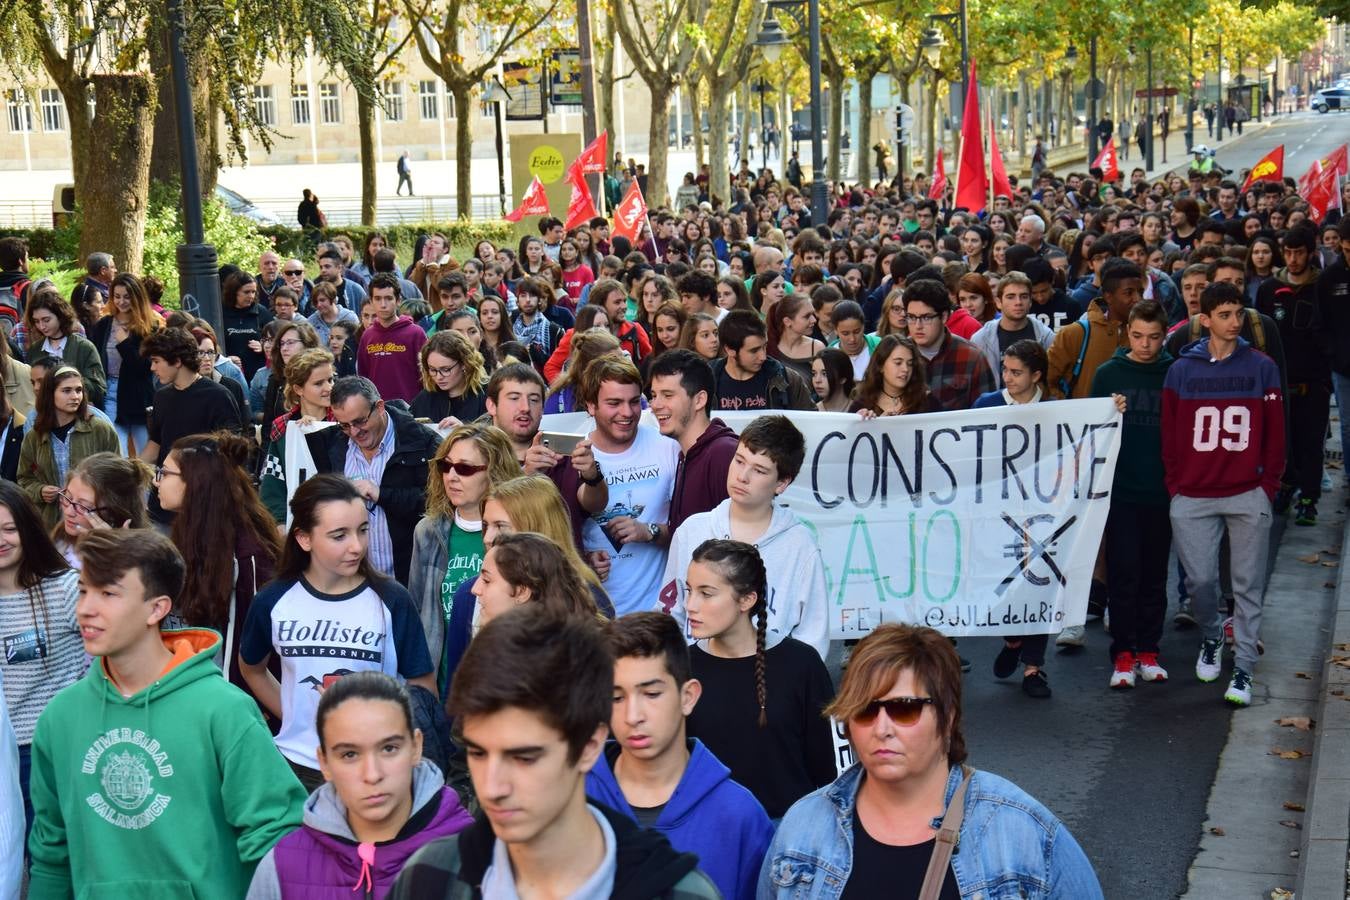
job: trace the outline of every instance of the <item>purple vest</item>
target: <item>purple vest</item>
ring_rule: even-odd
[[[424,828],[407,838],[374,846],[373,861],[367,870],[356,845],[305,825],[283,838],[275,847],[274,860],[282,896],[286,900],[352,900],[357,897],[383,900],[408,858],[423,845],[435,839],[456,834],[471,824],[472,818],[462,807],[455,792],[447,787],[442,787],[438,811]],[[354,890],[359,883],[363,890],[359,893]]]

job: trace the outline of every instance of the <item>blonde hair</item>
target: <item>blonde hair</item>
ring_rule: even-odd
[[[564,369],[549,387],[548,395],[551,396],[571,385],[579,392],[583,375],[591,362],[606,355],[621,350],[621,345],[618,339],[608,331],[600,329],[591,329],[586,331],[573,333],[571,348],[567,363]],[[584,398],[578,396],[577,400],[584,403]]]
[[[491,499],[502,505],[511,520],[513,530],[520,532],[533,532],[546,536],[558,544],[567,560],[592,590],[607,596],[598,575],[582,559],[576,548],[570,518],[558,488],[551,479],[542,475],[520,475],[495,483],[484,496],[484,504]]]
[[[299,389],[305,385],[315,370],[324,365],[335,365],[334,357],[328,350],[320,348],[307,348],[292,358],[285,368],[285,403],[290,404],[299,402]]]
[[[455,426],[441,443],[429,465],[427,492],[426,516],[433,518],[450,518],[454,511],[445,490],[439,463],[447,457],[452,447],[460,441],[467,440],[475,444],[483,456],[487,466],[488,486],[489,491],[497,482],[519,476],[520,468],[512,445],[506,434],[494,425],[476,421]]]
[[[442,330],[432,335],[423,346],[419,354],[421,384],[426,391],[434,393],[440,391],[429,372],[428,356],[434,352],[452,359],[462,367],[464,372],[464,390],[466,394],[481,394],[489,377],[482,354],[472,346],[467,337],[455,330]]]

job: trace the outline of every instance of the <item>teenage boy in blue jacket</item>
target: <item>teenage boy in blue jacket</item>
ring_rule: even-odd
[[[676,850],[697,853],[700,867],[727,900],[753,900],[761,862],[773,836],[773,826],[761,805],[747,789],[731,780],[729,770],[699,740],[686,738],[686,719],[700,698],[701,685],[692,675],[687,645],[678,622],[664,612],[638,612],[609,622],[605,633],[615,658],[614,699],[610,725],[615,740],[609,742],[585,780],[587,795],[635,820],[640,825],[664,833]]]

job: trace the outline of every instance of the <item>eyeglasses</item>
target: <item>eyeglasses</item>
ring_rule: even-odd
[[[197,358],[205,360],[214,360],[218,354],[213,350],[199,350],[197,353]]]
[[[179,471],[171,470],[164,466],[161,466],[156,469],[154,477],[154,483],[158,485],[162,482],[165,476],[173,476],[181,478],[183,474]]]
[[[442,475],[447,474],[452,470],[462,477],[467,477],[481,473],[487,470],[487,464],[477,465],[465,462],[453,461],[443,458],[436,461],[437,466]]]
[[[289,270],[284,270],[283,274],[287,276],[304,276],[304,270],[302,269],[298,270],[288,269]]]
[[[460,363],[456,362],[451,365],[446,367],[427,367],[427,373],[433,377],[450,377],[459,368]]]
[[[353,431],[365,429],[376,411],[376,408],[372,408],[365,416],[347,423],[341,422],[337,422],[339,429],[345,433],[349,433]]]
[[[92,507],[74,499],[66,491],[62,491],[57,494],[61,505],[72,508],[78,513],[87,517],[103,512],[108,511],[106,507]]]
[[[284,339],[280,343],[281,348],[290,348],[300,346],[304,343],[301,339]]]
[[[881,709],[885,709],[889,719],[897,725],[912,725],[920,719],[924,706],[936,703],[932,697],[899,697],[873,700],[854,716],[853,720],[862,725],[867,725],[873,722]]]
[[[906,314],[905,319],[909,324],[928,325],[936,323],[941,317],[939,314],[910,315]]]

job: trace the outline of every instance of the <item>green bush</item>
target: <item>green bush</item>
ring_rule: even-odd
[[[45,278],[50,279],[63,297],[69,297],[78,281],[84,276],[85,272],[71,261],[39,258],[32,254],[30,243],[29,277],[34,281]]]
[[[474,247],[480,240],[489,240],[498,245],[508,244],[513,246],[513,225],[502,221],[482,222],[455,222],[446,223],[417,223],[370,227],[356,225],[331,227],[322,230],[323,240],[341,234],[351,238],[359,255],[368,234],[377,232],[384,235],[389,246],[396,251],[401,264],[406,265],[412,261],[412,251],[419,235],[438,230],[450,239],[452,256],[461,260],[471,255]],[[313,243],[308,235],[297,228],[281,226],[265,226],[258,229],[259,234],[271,239],[277,252],[285,258],[294,257],[305,261],[312,270]]]
[[[152,184],[145,234],[143,273],[159,278],[165,285],[163,305],[178,308],[178,288],[177,247],[185,241],[177,184]],[[255,223],[244,217],[233,214],[225,205],[213,196],[203,204],[204,241],[214,246],[221,265],[234,264],[253,273],[260,254],[270,248],[270,240],[259,233]]]

